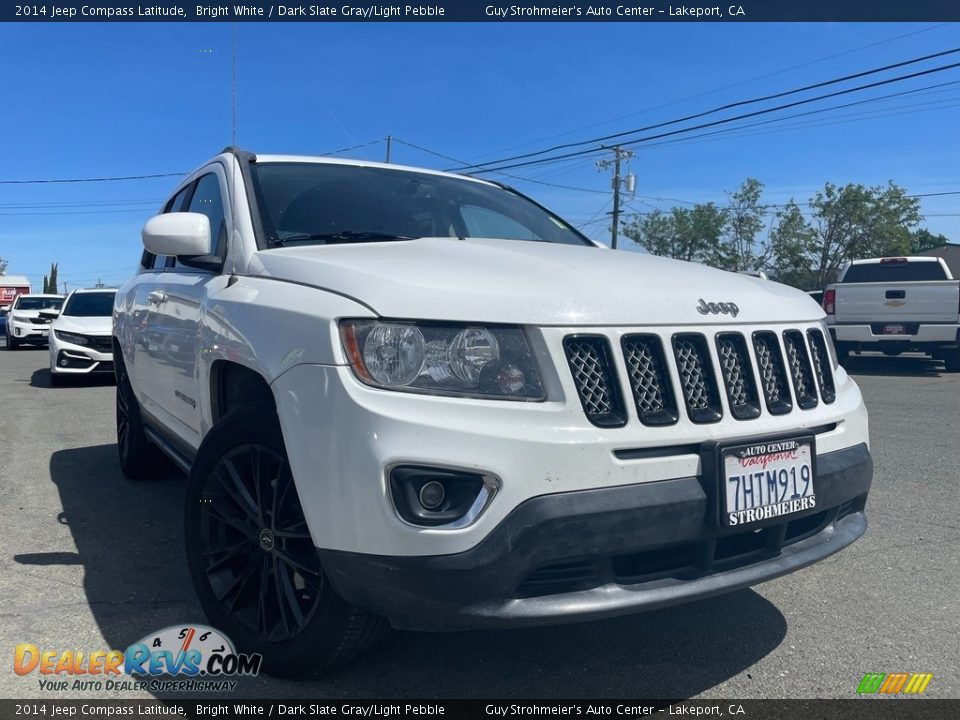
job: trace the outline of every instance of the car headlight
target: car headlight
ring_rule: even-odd
[[[544,400],[544,394],[535,362],[522,330],[518,327],[406,321],[343,320],[340,324],[340,333],[346,355],[357,378],[366,384],[384,389],[433,394],[516,400]]]
[[[86,337],[72,333],[63,331],[55,330],[54,333],[57,339],[73,344],[84,346],[91,344]]]

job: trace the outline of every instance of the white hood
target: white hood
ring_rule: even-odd
[[[781,284],[689,263],[630,252],[536,242],[482,239],[426,238],[410,241],[290,247],[257,252],[252,261],[251,272],[332,290],[359,300],[384,317],[496,323],[571,326],[729,323],[804,322],[824,317],[820,308],[807,294]],[[699,313],[700,299],[708,303],[734,303],[738,314]]]
[[[58,330],[96,336],[109,336],[112,332],[112,316],[95,316],[91,317],[71,316],[60,315],[52,322],[51,328]]]

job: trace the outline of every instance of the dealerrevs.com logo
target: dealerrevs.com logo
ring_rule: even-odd
[[[42,649],[32,643],[22,643],[16,646],[14,656],[14,672],[24,677],[37,672],[40,690],[54,691],[77,690],[123,690],[233,691],[237,684],[235,677],[258,675],[262,659],[262,655],[237,653],[231,640],[216,629],[200,625],[170,626],[127,647],[126,651],[108,650],[83,651]]]

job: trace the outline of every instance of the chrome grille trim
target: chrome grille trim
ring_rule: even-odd
[[[753,334],[753,345],[765,401],[768,412],[773,415],[779,415],[789,413],[792,409],[792,402],[786,374],[785,366],[777,334],[771,331],[758,331]]]
[[[742,334],[732,332],[728,333],[718,333],[715,338],[718,359],[720,364],[731,413],[738,420],[754,419],[760,415],[760,403],[746,342]]]
[[[811,409],[819,405],[809,356],[803,334],[798,330],[788,330],[783,332],[784,345],[787,355],[787,359],[798,406],[802,409]]]
[[[594,335],[572,335],[564,338],[563,344],[566,357],[583,410],[589,421],[600,427],[622,427],[626,422],[626,416],[620,395],[618,378],[616,374],[608,341],[604,336]]]
[[[681,389],[691,421],[700,424],[717,422],[722,419],[722,408],[708,345],[703,334],[687,333],[675,335],[673,339],[673,349],[679,375]]]
[[[630,335],[622,337],[621,343],[628,378],[639,419],[644,425],[655,426],[671,425],[677,422],[679,418],[676,402],[661,339],[655,335]]]
[[[836,399],[835,385],[832,370],[832,364],[824,335],[821,330],[809,329],[807,334],[811,350],[811,357],[813,361],[814,372],[816,376],[821,398],[825,404],[831,404]]]

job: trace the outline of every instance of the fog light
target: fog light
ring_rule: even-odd
[[[429,510],[433,510],[439,507],[442,503],[445,497],[445,490],[443,484],[436,480],[432,480],[424,484],[419,491],[419,500],[422,505]]]
[[[64,358],[61,358],[60,363],[59,361],[60,366],[65,367],[68,365],[68,360]]]
[[[445,526],[455,528],[470,524],[486,507],[499,487],[500,480],[487,473],[430,466],[402,465],[390,468],[389,483],[394,506],[398,514],[404,521],[417,526],[432,527]]]

